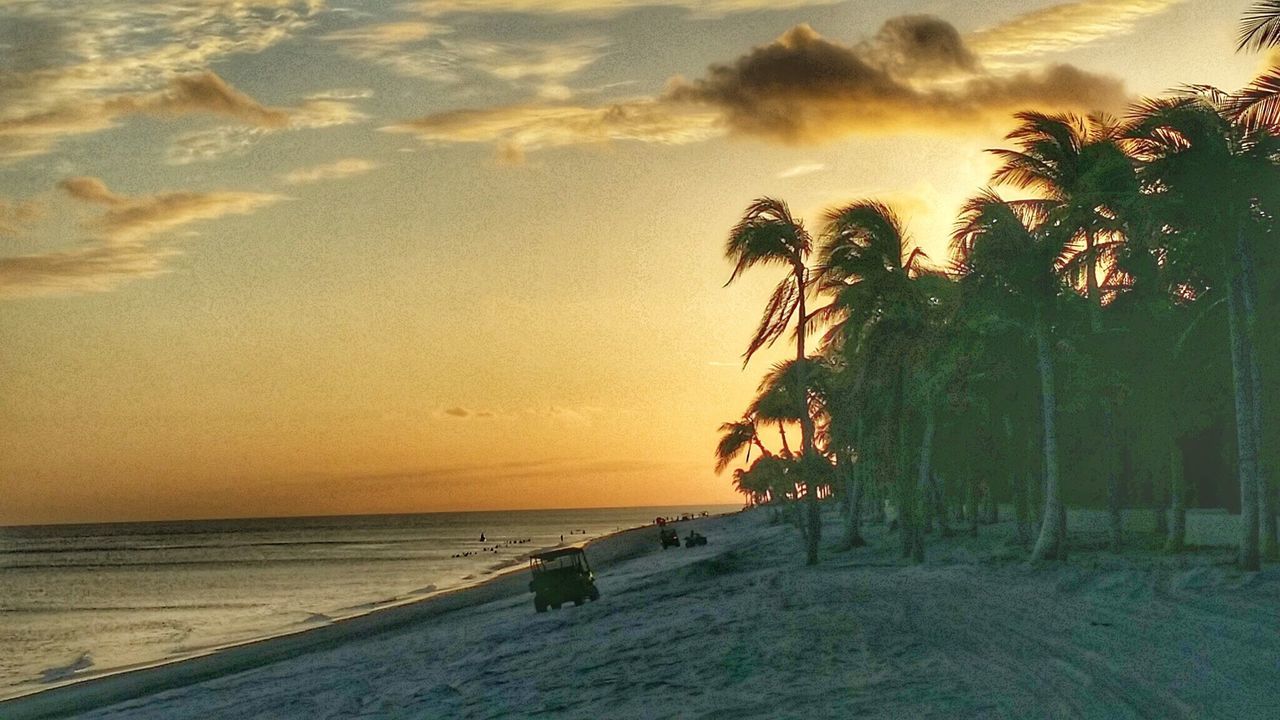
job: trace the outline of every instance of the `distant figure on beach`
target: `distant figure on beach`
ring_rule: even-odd
[[[560,536],[560,542],[563,543],[564,541],[564,536],[562,533]]]
[[[486,538],[485,534],[482,532],[479,538],[480,542],[485,542]]]

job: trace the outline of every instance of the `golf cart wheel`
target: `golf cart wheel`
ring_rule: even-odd
[[[599,599],[600,595],[599,591],[593,586],[589,595],[589,599],[594,602]]]
[[[541,599],[535,598],[534,604],[536,612],[542,613],[547,611],[547,603]]]
[[[562,608],[562,603],[556,602],[558,603],[552,603],[551,605],[552,609],[558,610]]]
[[[580,606],[584,604],[585,598],[581,597],[577,597],[573,599],[574,606]]]

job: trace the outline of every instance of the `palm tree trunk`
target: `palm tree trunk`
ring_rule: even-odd
[[[1061,499],[1058,469],[1056,423],[1056,397],[1054,373],[1054,362],[1048,336],[1047,323],[1043,316],[1043,309],[1038,302],[1036,306],[1035,335],[1041,388],[1045,485],[1044,513],[1039,535],[1031,556],[1031,562],[1040,562],[1049,559],[1061,559],[1065,554],[1066,535],[1065,512]]]
[[[916,488],[916,515],[918,520],[915,524],[914,540],[912,547],[912,558],[915,563],[924,562],[924,533],[932,529],[930,486],[932,449],[936,425],[934,409],[930,406],[926,409],[924,433],[921,441]]]
[[[806,308],[805,304],[806,282],[806,268],[802,262],[797,262],[795,272],[798,293],[797,318],[797,351],[796,358],[799,365],[799,379],[804,399],[800,420],[802,437],[802,466],[807,470],[805,479],[808,522],[807,543],[807,564],[814,565],[818,564],[821,529],[821,523],[816,466],[819,460],[814,454],[814,425],[808,409],[808,392],[809,386],[806,360]]]
[[[1169,456],[1171,521],[1165,548],[1167,552],[1182,552],[1185,542],[1186,500],[1186,490],[1185,477],[1181,451],[1176,442],[1171,444]]]
[[[865,461],[860,458],[858,463],[854,465],[846,480],[849,499],[849,506],[845,537],[841,544],[843,548],[848,549],[865,546],[866,542],[860,532],[863,499],[866,473],[863,465]]]
[[[1238,561],[1241,568],[1248,571],[1260,570],[1258,507],[1257,447],[1255,443],[1252,384],[1248,367],[1250,349],[1243,316],[1243,283],[1239,272],[1229,280],[1227,289],[1229,329],[1235,406],[1237,445],[1237,468],[1241,498],[1241,533]]]
[[[1169,501],[1167,494],[1167,485],[1157,482],[1158,468],[1146,473],[1146,479],[1150,486],[1153,500],[1153,507],[1156,531],[1159,537],[1167,538],[1169,531],[1169,515],[1168,511]]]
[[[1111,551],[1117,553],[1121,552],[1123,541],[1123,516],[1121,506],[1120,475],[1118,444],[1115,437],[1114,413],[1108,401],[1104,400],[1102,410],[1105,460],[1110,541]]]
[[[1021,467],[1021,454],[1015,445],[1012,421],[1006,413],[1002,418],[1004,429],[1007,467],[1016,521],[1016,536],[1019,543],[1025,546],[1030,543],[1030,524],[1028,499],[1028,486]]]
[[[1243,232],[1238,229],[1236,250],[1240,265],[1242,286],[1241,291],[1243,317],[1248,350],[1247,361],[1252,400],[1253,442],[1255,450],[1255,470],[1257,478],[1259,513],[1261,521],[1261,554],[1266,560],[1280,560],[1280,544],[1277,537],[1276,512],[1272,469],[1262,448],[1263,430],[1263,393],[1259,365],[1257,359],[1257,325],[1255,277],[1252,250]]]

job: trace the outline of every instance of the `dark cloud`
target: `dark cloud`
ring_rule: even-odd
[[[1126,102],[1122,82],[1063,64],[1010,75],[985,73],[953,27],[935,17],[909,16],[889,21],[874,39],[855,48],[825,39],[807,25],[796,26],[770,44],[756,48],[729,65],[713,65],[705,78],[689,81],[677,79],[669,86],[665,98],[672,102],[706,104],[720,109],[729,127],[736,132],[790,143],[815,142],[856,132],[985,126],[1019,109],[1116,109]]]
[[[926,76],[935,77],[961,73],[973,73],[979,70],[979,61],[954,26],[939,18],[929,15],[904,15],[886,21],[874,38],[865,45],[864,55],[891,73],[903,77]]]

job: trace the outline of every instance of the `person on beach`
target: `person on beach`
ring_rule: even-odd
[[[481,542],[485,542],[486,538],[485,534],[482,532],[480,535],[479,541]]]

